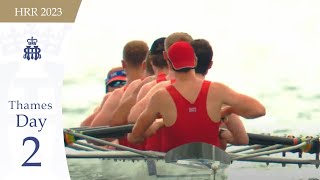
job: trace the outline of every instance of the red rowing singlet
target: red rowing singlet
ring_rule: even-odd
[[[157,76],[156,83],[163,82],[161,81],[166,81],[167,79],[166,78],[166,74],[164,73],[159,73]]]
[[[160,151],[161,151],[161,139],[163,128],[159,128],[161,129],[158,129],[156,133],[148,138],[147,137],[146,143],[145,150]],[[166,74],[162,73],[159,73],[157,76],[156,82],[158,83],[160,82],[168,80],[166,78]]]
[[[203,142],[214,145],[220,148],[220,142],[218,137],[220,122],[215,123],[209,118],[206,106],[208,92],[211,82],[207,81],[203,81],[201,89],[195,102],[192,104],[181,95],[176,88],[172,85],[166,87],[174,102],[177,110],[177,118],[175,122],[172,126],[163,128],[162,145],[162,151],[166,152],[178,146],[189,143],[194,142]]]
[[[119,144],[125,146],[140,150],[145,150],[145,142],[144,142],[141,144],[134,144],[130,143],[127,139],[127,135],[125,135],[125,136],[118,139],[119,140]]]

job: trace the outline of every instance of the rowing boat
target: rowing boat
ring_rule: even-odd
[[[127,175],[124,179],[225,179],[228,177],[224,174],[224,170],[233,162],[242,161],[258,163],[280,163],[283,167],[289,164],[297,164],[299,168],[303,165],[314,165],[317,169],[320,165],[319,156],[320,148],[319,137],[300,137],[296,138],[290,137],[281,137],[266,135],[248,133],[249,139],[249,145],[243,147],[229,146],[226,151],[205,143],[191,143],[180,146],[165,153],[149,151],[143,151],[123,146],[99,139],[106,137],[119,137],[132,131],[132,125],[124,125],[126,126],[111,127],[81,128],[64,129],[65,145],[69,148],[75,149],[71,152],[67,153],[67,158],[74,159],[96,158],[103,159],[103,166],[111,168],[113,176],[120,177]],[[112,146],[120,150],[111,150],[98,146],[87,143],[86,139],[104,145]],[[315,158],[302,158],[302,153],[311,154],[315,154]],[[299,153],[297,158],[287,157],[287,153]],[[135,167],[134,171],[130,168]],[[131,171],[128,171],[129,166]]]

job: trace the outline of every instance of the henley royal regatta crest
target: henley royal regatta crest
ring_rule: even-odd
[[[41,50],[37,44],[38,40],[32,37],[30,38],[32,39],[27,39],[27,42],[28,44],[24,50],[24,54],[23,58],[28,60],[32,59],[36,60],[41,59],[41,53],[40,55]]]

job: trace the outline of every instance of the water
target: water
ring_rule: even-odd
[[[68,161],[69,167],[71,174],[71,179],[84,179],[107,180],[112,180],[117,179],[121,180],[128,179],[132,180],[139,179],[147,179],[154,180],[158,179],[167,180],[188,179],[197,180],[213,180],[213,172],[206,169],[193,169],[181,166],[171,164],[167,164],[163,161],[156,161],[157,171],[157,176],[148,176],[147,166],[145,161],[139,161],[131,162],[130,160],[125,162],[121,161],[107,160],[97,160],[93,159],[87,160],[77,160],[73,159]],[[216,176],[220,179],[226,179],[226,176],[224,172],[224,167],[216,172]],[[80,163],[83,164],[80,169],[76,164]],[[192,174],[192,176],[187,177],[187,174]],[[181,177],[173,177],[178,175]],[[87,173],[82,173],[85,171]]]
[[[113,4],[91,1],[82,2],[76,23],[68,37],[68,60],[65,64],[65,75],[63,91],[63,118],[64,127],[75,127],[90,114],[103,97],[104,89],[103,81],[107,72],[111,67],[120,65],[123,45],[128,41],[134,39],[143,39],[150,45],[157,38],[178,31],[188,32],[195,38],[204,38],[210,41],[214,50],[214,64],[206,79],[225,83],[235,90],[247,94],[256,98],[264,104],[267,110],[267,116],[258,119],[250,120],[243,119],[247,131],[254,133],[270,133],[276,135],[290,134],[295,135],[319,135],[320,103],[320,56],[319,52],[320,44],[320,6],[319,1],[278,1],[274,0],[262,2],[250,1],[197,1],[197,4],[184,1],[184,8],[178,9],[180,1],[164,1],[157,4],[157,9],[184,15],[183,19],[168,13],[161,12],[156,13],[152,4],[147,1],[141,0],[124,4],[117,2]],[[226,171],[230,179],[279,179],[294,180],[320,178],[320,171],[313,166],[304,166],[300,169],[294,165],[283,168],[279,165],[270,165],[238,162],[231,165]],[[106,179],[113,174],[107,171],[108,167],[102,166],[100,160],[68,160],[69,168],[72,179]],[[146,6],[135,8],[134,14],[130,8],[140,2]],[[105,22],[91,20],[97,17],[105,17]],[[143,20],[147,16],[153,17],[152,21]]]

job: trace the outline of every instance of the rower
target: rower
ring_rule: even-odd
[[[123,87],[126,83],[126,73],[123,67],[115,67],[117,68],[112,68],[108,73],[107,78],[105,80],[105,86],[106,94],[110,92],[113,92],[115,89]]]
[[[154,41],[150,49],[150,53],[149,54],[152,67],[156,75],[156,79],[144,85],[143,86],[139,92],[136,100],[137,102],[143,98],[154,85],[161,82],[171,78],[170,75],[168,65],[163,56],[165,38],[163,37]],[[145,149],[147,150],[151,150],[156,151],[161,148],[159,148],[161,144],[160,137],[159,133],[155,133],[146,140],[145,145]],[[139,105],[138,106],[134,106],[131,111],[135,111],[136,108],[141,108]]]
[[[144,63],[148,50],[148,45],[143,41],[134,40],[129,42],[124,46],[123,53],[122,67],[123,67],[126,73],[127,85],[114,91],[103,105],[103,106],[96,116],[91,124],[91,127],[102,126],[109,125],[112,120],[112,116],[110,112],[113,112],[118,105],[122,96],[128,85],[130,85],[134,80],[143,78],[145,66]]]
[[[240,117],[235,114],[232,114],[227,117],[224,117],[220,127],[220,131],[219,135],[221,147],[220,148],[224,150],[226,149],[227,143],[234,145],[247,145],[249,141],[249,139],[244,126],[241,120],[240,121]],[[191,44],[195,52],[197,59],[197,65],[195,69],[196,75],[199,79],[204,79],[207,74],[209,69],[211,69],[213,63],[212,59],[213,55],[213,52],[212,47],[208,41],[204,39],[196,39],[191,42]]]
[[[143,86],[140,90],[137,96],[136,102],[137,100],[137,102],[142,99],[153,86],[160,82],[165,81],[170,78],[169,70],[167,62],[165,61],[163,57],[164,45],[165,38],[163,36],[162,38],[158,38],[158,39],[154,41],[150,49],[148,57],[149,55],[150,59],[150,63],[155,73],[156,79],[144,85]]]
[[[128,119],[128,123],[135,123],[136,120],[141,113],[146,107],[150,97],[151,97],[149,91],[155,86],[160,83],[165,81],[170,80],[169,82],[174,79],[173,73],[169,69],[167,61],[163,58],[165,57],[163,52],[165,51],[164,46],[165,40],[168,44],[172,44],[177,41],[184,41],[191,42],[192,38],[189,34],[185,33],[174,33],[167,38],[160,38],[155,41],[151,47],[150,51],[151,57],[151,63],[153,68],[157,75],[157,79],[149,83],[144,85],[141,89],[137,97],[137,102],[131,110]],[[161,147],[161,128],[163,125],[161,117],[152,125],[147,134],[148,139],[146,141],[146,150],[160,151]]]
[[[249,140],[249,139],[244,126],[238,115],[232,114],[227,117],[224,117],[220,127],[219,137],[221,146],[219,147],[224,150],[225,150],[227,145],[227,143],[234,145],[247,145]],[[197,59],[197,65],[195,69],[196,75],[199,79],[204,79],[207,74],[209,69],[211,69],[213,63],[212,59],[213,55],[213,52],[212,47],[208,41],[204,39],[196,39],[191,42],[191,44],[195,52]]]
[[[128,116],[132,108],[135,104],[143,92],[147,91],[149,89],[154,85],[155,79],[159,79],[160,76],[164,80],[166,79],[166,75],[168,71],[167,63],[161,59],[164,40],[166,38],[160,38],[155,40],[151,47],[150,51],[148,53],[146,66],[147,68],[149,64],[152,71],[151,71],[146,68],[146,76],[144,79],[138,79],[129,85],[126,91],[120,101],[118,106],[112,114],[112,121],[110,121],[110,126],[116,126],[128,124]],[[157,76],[152,76],[155,74]],[[161,56],[158,54],[161,53]]]
[[[213,53],[212,48],[208,41],[201,39],[191,41],[191,44],[195,50],[195,52],[198,58],[198,62],[195,71],[198,78],[204,79],[209,70],[212,66],[212,59]],[[153,124],[146,135],[147,141],[146,150],[160,151],[161,143],[161,131],[162,131],[161,127],[163,127],[162,119],[157,119]],[[129,119],[131,120],[130,123],[135,123],[135,121],[143,110],[146,108],[148,100],[151,96],[152,93],[148,93],[148,97],[146,98],[142,97],[143,101],[139,101],[139,96],[146,86],[150,88],[148,90],[152,89],[147,85],[152,83],[152,86],[156,85],[155,80],[145,85],[144,85],[139,94],[137,99],[138,103],[132,108]],[[192,39],[187,35],[183,33],[175,33],[169,37],[169,41],[173,42],[170,39],[177,39],[189,41]],[[155,89],[163,88],[171,84],[171,80],[166,82],[162,82],[155,88],[151,90],[153,93]],[[220,134],[224,135],[222,137],[230,139],[230,134],[227,130]],[[233,115],[228,118],[237,118],[239,119],[235,119],[240,121],[240,120],[237,116]],[[231,137],[233,137],[232,135],[231,133]],[[179,38],[177,37],[182,36]],[[165,61],[164,59],[161,60]]]
[[[128,117],[128,123],[133,124],[131,123],[135,123],[138,118],[143,111],[146,107],[149,102],[150,98],[157,90],[161,89],[174,82],[174,75],[173,71],[169,68],[169,71],[167,71],[167,75],[166,79],[170,81],[162,81],[164,80],[163,78],[160,82],[158,78],[158,82],[154,81],[150,83],[152,85],[151,89],[147,83],[141,90],[138,95],[137,99],[137,103],[132,108]],[[165,39],[165,41],[167,45],[165,46],[170,46],[174,43],[178,41],[183,41],[190,42],[193,40],[191,36],[189,34],[181,32],[177,32],[170,35]],[[165,52],[165,48],[162,54],[164,56],[158,56],[155,58],[160,58],[165,61],[168,66],[168,61],[165,60],[166,57]]]
[[[124,86],[126,83],[126,74],[123,68],[121,67],[117,67],[113,68],[109,71],[106,79],[105,80],[105,90],[106,94],[105,94],[103,99],[99,106],[95,108],[94,112],[90,115],[82,122],[80,126],[82,127],[86,126],[90,126],[90,125],[97,114],[100,110],[100,109],[113,91]]]
[[[248,144],[248,137],[244,126],[238,115],[232,114],[225,118],[221,126],[222,128],[219,136],[221,144],[221,148],[225,150],[227,143],[235,145],[244,145]],[[204,79],[207,74],[209,69],[211,69],[213,62],[212,63],[213,52],[212,48],[210,44],[207,40],[203,39],[196,39],[191,42],[196,54],[197,58],[197,65],[195,69],[196,75],[199,79]],[[141,93],[147,84],[145,85],[144,86],[139,93],[137,100],[137,104],[132,108],[129,117],[130,123],[134,123],[138,117],[146,107],[149,100],[151,96],[156,90],[161,89],[171,84],[171,82],[167,81],[156,84],[151,82],[148,85],[152,83],[153,89],[149,88],[150,93],[148,93],[146,97],[141,98]],[[153,124],[145,136],[148,137],[149,146],[147,142],[146,150],[160,151],[161,141],[160,132],[163,125],[161,119],[157,119]],[[168,37],[177,39],[176,36],[181,35],[183,38],[183,34],[177,34]]]
[[[143,141],[145,137],[144,135],[148,129],[160,114],[163,119],[165,136],[162,136],[164,142],[161,150],[164,152],[186,143],[195,142],[205,142],[220,147],[220,142],[218,138],[221,115],[226,116],[234,113],[246,118],[255,118],[265,115],[265,107],[255,99],[243,94],[238,93],[222,83],[212,82],[197,78],[195,74],[196,59],[194,51],[192,47],[189,43],[180,41],[175,43],[169,48],[165,47],[170,67],[174,72],[176,82],[164,89],[159,90],[153,94],[147,107],[139,117],[134,126],[132,133],[128,135],[128,140],[133,143],[137,143]],[[229,106],[221,111],[221,109],[224,104]]]
[[[130,84],[124,88],[122,95],[117,101],[117,102],[112,109],[109,109],[108,114],[107,124],[110,126],[115,126],[122,125],[127,123],[127,116],[132,106],[131,104],[135,102],[136,96],[142,86],[143,85],[154,79],[152,70],[149,65],[148,48],[143,51],[144,56],[142,56],[142,53],[134,54],[134,50],[137,50],[137,48],[128,49],[127,56],[132,56],[131,59],[137,58],[143,60],[140,66],[143,71],[139,71],[139,76],[135,76],[132,80]],[[125,137],[119,139],[119,144],[142,150],[144,149],[144,145],[136,145],[128,143],[126,135]],[[131,68],[138,63],[133,63],[133,65],[130,65],[130,61],[126,64],[123,65],[128,66],[127,70],[128,69],[132,72]],[[127,77],[130,74],[134,75],[134,73],[127,73]]]
[[[164,61],[162,53],[164,49],[164,38],[160,38],[155,40],[152,45],[148,54],[147,59],[149,62],[156,77],[149,77],[143,80],[136,80],[136,82],[133,82],[134,85],[130,85],[125,93],[122,98],[117,108],[113,113],[113,121],[109,122],[111,126],[123,125],[128,123],[127,118],[129,114],[131,109],[142,94],[146,92],[155,84],[160,81],[166,80],[166,75],[168,72],[168,66],[165,60]],[[125,144],[128,146],[133,147],[139,149],[144,149],[144,142],[139,146],[135,146],[130,144],[126,144],[124,138],[119,142]]]

